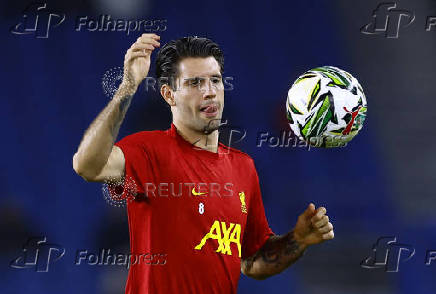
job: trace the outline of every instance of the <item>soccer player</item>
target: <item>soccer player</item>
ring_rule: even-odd
[[[114,97],[88,128],[73,159],[73,169],[87,181],[103,182],[116,179],[124,181],[124,194],[128,194],[127,183],[137,185],[135,199],[127,204],[131,255],[143,257],[131,263],[125,293],[218,293],[236,293],[240,272],[255,279],[263,279],[281,272],[297,260],[310,245],[317,244],[334,237],[333,229],[324,207],[317,208],[311,203],[299,217],[294,228],[285,235],[275,235],[270,228],[266,219],[262,201],[258,177],[253,160],[247,154],[219,143],[219,128],[224,105],[223,68],[223,54],[217,44],[206,38],[188,37],[171,41],[161,48],[157,56],[157,77],[161,82],[160,93],[171,109],[172,123],[168,130],[144,131],[130,135],[115,143],[120,126],[132,99],[138,87],[148,74],[152,53],[160,44],[160,37],[154,34],[143,34],[126,52],[124,62],[124,77]]]

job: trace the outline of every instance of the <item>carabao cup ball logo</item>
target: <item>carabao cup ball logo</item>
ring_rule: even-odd
[[[340,147],[346,145],[361,129],[366,116],[367,108],[367,103],[365,95],[361,86],[357,80],[351,74],[338,68],[330,66],[323,66],[308,71],[302,75],[297,79],[289,90],[286,104],[287,116],[290,126],[295,135],[314,146],[321,147]]]

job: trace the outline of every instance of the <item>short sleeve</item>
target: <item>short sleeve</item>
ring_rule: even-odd
[[[253,255],[263,246],[270,236],[274,235],[274,234],[270,227],[266,218],[265,212],[262,199],[258,175],[253,162],[252,166],[253,170],[252,182],[251,180],[253,191],[249,204],[247,220],[243,238],[242,251],[242,259],[245,259]]]
[[[139,133],[124,137],[113,145],[120,147],[124,155],[125,161],[124,182],[122,196],[125,199],[130,196],[127,193],[138,195],[144,195],[144,182],[150,180],[152,173],[150,158],[145,145],[141,143]]]

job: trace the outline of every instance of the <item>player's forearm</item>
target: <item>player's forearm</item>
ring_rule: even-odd
[[[73,159],[73,166],[76,172],[85,178],[91,178],[99,174],[105,165],[111,152],[119,131],[120,127],[136,89],[122,84],[117,91],[112,99],[91,124],[85,133],[77,151]]]
[[[269,238],[261,249],[253,256],[242,261],[241,269],[244,274],[255,279],[264,279],[281,272],[287,268],[301,257],[308,246],[298,242],[297,242],[294,237],[293,231],[281,236],[276,235]]]

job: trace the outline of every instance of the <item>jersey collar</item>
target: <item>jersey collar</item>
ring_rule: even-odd
[[[187,151],[194,153],[196,156],[200,156],[205,157],[212,159],[218,159],[223,158],[223,156],[227,154],[229,151],[226,147],[226,146],[219,142],[218,145],[218,151],[217,153],[202,149],[194,145],[183,138],[178,132],[176,126],[172,123],[171,122],[171,127],[167,131],[167,133],[177,141],[181,147],[182,147]]]

